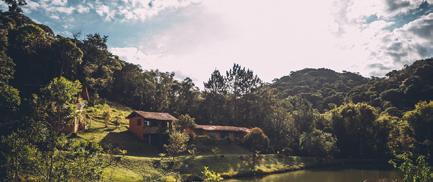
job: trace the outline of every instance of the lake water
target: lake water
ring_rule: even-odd
[[[393,179],[399,179],[399,175],[398,172],[390,170],[378,170],[352,169],[341,169],[337,170],[303,170],[291,172],[270,175],[256,178],[252,178],[234,179],[226,180],[225,182],[262,182],[361,182],[365,180],[372,181],[374,182],[385,179],[384,181],[390,181]]]

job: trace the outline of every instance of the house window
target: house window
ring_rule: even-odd
[[[150,121],[144,120],[143,122],[144,126],[150,126]]]
[[[228,138],[229,134],[228,132],[222,132],[220,133],[221,137],[221,138],[226,139],[224,138]]]

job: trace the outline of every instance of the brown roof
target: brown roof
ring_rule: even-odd
[[[195,125],[194,129],[199,129],[209,131],[225,131],[242,132],[249,132],[250,130],[250,129],[242,127],[228,126],[210,125]]]
[[[130,118],[138,115],[139,116],[145,119],[159,120],[164,121],[174,121],[178,119],[168,113],[156,112],[152,112],[138,111],[134,111],[129,115],[125,118]]]

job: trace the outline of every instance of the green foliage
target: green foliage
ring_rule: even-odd
[[[269,146],[269,141],[270,143],[268,136],[259,128],[252,128],[249,133],[244,136],[243,141],[242,141],[244,145],[248,147],[253,151],[258,151],[262,152],[266,151]]]
[[[19,92],[17,89],[10,86],[6,84],[0,82],[0,113],[4,116],[9,113],[17,110],[19,106],[21,103],[21,99],[19,93]]]
[[[327,133],[320,130],[314,129],[314,130],[308,133],[303,133],[300,137],[300,148],[301,152],[305,155],[325,157],[332,156],[332,155],[337,149],[335,136],[334,138],[331,133]]]
[[[9,83],[9,79],[10,81],[12,79],[15,72],[15,68],[14,70],[15,64],[10,57],[7,56],[4,51],[0,51],[0,66],[1,64],[0,71],[0,83]]]
[[[83,54],[82,50],[78,47],[74,41],[64,38],[59,38],[58,40],[54,41],[52,45],[51,46],[51,50],[57,55],[53,55],[53,59],[58,59],[52,62],[56,63],[56,67],[58,68],[56,75],[61,76],[63,76],[72,80],[73,79],[78,79],[80,78],[79,73],[80,66],[82,62]]]
[[[3,154],[6,159],[6,168],[7,178],[12,181],[18,180],[33,181],[98,181],[101,177],[103,169],[111,163],[103,156],[102,149],[98,144],[67,138],[64,136],[48,136],[48,138],[54,138],[52,145],[38,145],[44,143],[47,138],[35,136],[29,136],[29,133],[40,133],[39,128],[27,129],[32,131],[21,131],[15,132],[8,136],[2,139],[2,143],[5,147]]]
[[[338,73],[332,70],[322,68],[320,69],[313,69],[308,68],[294,72],[291,72],[289,76],[285,76],[275,80],[272,86],[276,88],[280,91],[282,98],[285,98],[289,96],[299,96],[311,103],[313,107],[323,112],[331,109],[335,105],[339,105],[343,103],[345,99],[345,94],[350,91],[354,87],[367,83],[368,79],[358,74],[348,72]]]
[[[207,182],[219,182],[223,180],[223,179],[220,174],[214,171],[209,170],[208,166],[204,166],[202,173],[202,174],[204,177],[204,181]]]
[[[253,72],[253,71],[240,66],[239,64],[234,64],[232,68],[226,72],[225,80],[226,86],[228,92],[233,94],[235,98],[252,92],[260,86],[262,82],[260,78],[256,75]]]
[[[296,129],[300,132],[309,132],[313,130],[316,126],[316,124],[320,118],[320,114],[316,111],[314,109],[310,103],[300,97],[289,97],[287,101],[289,106],[288,110],[289,110],[290,115],[293,120]]]
[[[81,91],[81,85],[79,81],[70,81],[63,77],[56,78],[45,87],[41,91],[41,95],[40,99],[37,99],[37,110],[39,119],[47,122],[54,129],[61,131],[67,127],[71,125],[75,117],[76,111],[78,108],[78,96]]]
[[[369,83],[354,88],[348,95],[347,100],[350,100],[354,102],[367,102],[372,105],[385,109],[389,107],[394,107],[400,110],[405,111],[413,109],[414,105],[420,101],[433,100],[433,87],[431,86],[433,83],[433,79],[431,76],[433,73],[433,59],[430,59],[415,61],[412,65],[408,66],[401,70],[394,70],[388,73],[386,78],[375,78],[370,80]]]
[[[113,83],[108,96],[112,101],[127,105],[135,109],[151,111],[170,111],[175,114],[192,114],[196,112],[198,106],[199,92],[197,87],[193,83],[191,79],[187,78],[182,81],[175,80],[173,73],[161,72],[157,70],[147,71],[143,71],[139,66],[127,63],[123,67],[123,68],[115,73]]]
[[[417,104],[413,110],[406,112],[402,118],[403,122],[407,122],[410,128],[411,134],[414,139],[414,145],[416,153],[428,156],[433,156],[433,101],[428,102],[421,102]]]
[[[15,30],[11,31],[9,34],[9,48],[13,51],[23,51],[27,54],[35,54],[38,50],[43,48],[47,46],[51,43],[52,37],[49,37],[43,29],[39,26],[35,24],[29,24],[24,26],[20,27]]]
[[[226,80],[225,79],[221,74],[219,70],[214,70],[209,80],[205,83],[204,82],[204,86],[208,92],[216,94],[226,94],[227,90]]]
[[[181,115],[179,116],[177,121],[176,121],[175,125],[178,131],[182,131],[187,128],[193,128],[195,124],[196,126],[195,119],[196,118],[193,118],[187,114],[185,115]]]
[[[79,46],[84,54],[83,59],[82,65],[80,69],[81,70],[80,79],[85,86],[89,87],[90,90],[93,91],[94,96],[98,96],[99,92],[105,89],[109,90],[108,87],[113,83],[114,77],[113,78],[114,73],[122,68],[122,63],[117,56],[112,55],[108,50],[106,43],[108,37],[97,34],[91,34],[82,42],[80,42]]]
[[[433,171],[432,167],[429,166],[425,156],[420,155],[422,156],[415,157],[410,153],[404,153],[396,156],[396,159],[391,160],[390,163],[397,169],[401,172],[403,176],[403,180],[406,182],[428,182],[433,181]]]
[[[182,153],[186,151],[187,149],[189,138],[190,137],[186,134],[181,132],[174,131],[170,133],[169,139],[169,143],[165,145],[164,146],[165,149],[168,155],[173,156],[175,156]]]
[[[298,139],[299,131],[295,129],[294,123],[289,113],[284,110],[280,108],[272,113],[269,123],[263,127],[269,137],[271,146],[273,151],[280,152],[287,154],[294,154],[294,153],[298,146]]]
[[[248,108],[252,109],[256,96],[254,93],[259,89],[262,84],[262,82],[254,72],[235,63],[232,68],[226,72],[224,77],[217,69],[212,73],[210,79],[204,85],[206,89],[204,100],[201,104],[199,120],[205,120],[228,125],[253,125],[252,123],[243,123],[252,116],[251,115],[254,111],[249,112]]]
[[[359,103],[357,104],[349,103],[340,106],[330,111],[330,119],[332,123],[333,131],[337,139],[337,144],[342,156],[354,156],[363,157],[372,156],[380,153],[384,153],[384,151],[378,151],[379,146],[384,145],[383,140],[376,140],[376,137],[381,130],[380,125],[377,123],[378,113],[377,109],[365,103]],[[386,136],[388,134],[381,134]]]

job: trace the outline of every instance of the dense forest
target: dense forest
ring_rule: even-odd
[[[408,155],[414,162],[418,156],[425,157],[428,163],[433,164],[433,59],[419,60],[399,70],[393,70],[384,77],[366,78],[356,73],[347,72],[339,73],[329,69],[303,69],[277,79],[270,83],[263,82],[253,71],[237,64],[227,71],[215,70],[204,84],[204,90],[200,90],[189,77],[182,80],[175,79],[174,73],[151,70],[129,63],[110,53],[107,46],[108,37],[96,33],[85,36],[65,37],[55,34],[49,27],[35,22],[21,13],[19,7],[24,1],[5,1],[10,6],[9,11],[0,13],[0,130],[1,139],[0,177],[6,179],[18,179],[20,173],[37,168],[39,172],[31,172],[48,181],[58,181],[73,176],[83,181],[97,180],[100,173],[98,166],[108,165],[109,161],[97,159],[105,152],[98,144],[87,143],[66,137],[58,129],[77,117],[77,103],[86,100],[88,106],[108,102],[117,103],[137,110],[169,112],[176,116],[187,114],[195,119],[196,123],[205,124],[231,125],[262,129],[269,139],[270,145],[259,149],[264,153],[277,153],[290,155],[345,158],[384,158],[389,159]],[[86,165],[66,166],[64,160],[78,161]],[[58,151],[72,151],[63,154]]]

